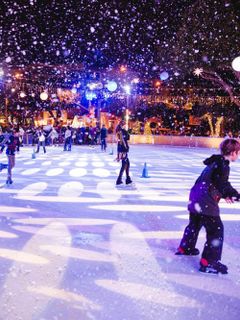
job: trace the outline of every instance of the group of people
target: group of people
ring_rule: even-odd
[[[220,145],[220,154],[215,154],[203,161],[205,167],[193,186],[190,191],[188,208],[189,212],[189,222],[185,229],[177,251],[175,255],[183,255],[192,256],[197,255],[201,252],[196,248],[199,232],[203,226],[206,231],[206,240],[200,261],[200,271],[205,273],[224,274],[228,274],[228,267],[221,262],[224,237],[224,227],[220,215],[219,202],[222,197],[228,204],[240,200],[240,193],[229,183],[230,166],[230,162],[236,161],[240,154],[240,144],[236,139],[230,138],[225,138]],[[130,163],[128,155],[129,151],[129,134],[125,127],[125,122],[121,120],[116,129],[117,147],[117,161],[121,161],[121,167],[116,182],[117,187],[123,183],[123,175],[125,172],[126,178],[126,185],[131,184],[132,182],[129,171],[130,167]],[[6,147],[6,152],[8,159],[8,172],[7,183],[12,184],[12,170],[15,164],[15,153],[19,148],[20,143],[18,135],[16,131],[10,130],[6,136],[0,135],[0,141],[1,145],[0,154]],[[105,130],[101,145],[102,150],[106,150],[106,137],[107,133]]]
[[[41,126],[34,131],[33,140],[32,144],[37,146],[36,152],[37,154],[42,146],[44,153],[46,153],[46,145],[52,144],[53,146],[59,145],[59,134],[56,129],[57,128],[52,127],[48,130],[44,130]],[[100,144],[102,151],[106,151],[107,145],[106,141],[108,133],[106,126],[103,124],[96,136],[91,135],[91,132],[85,134],[89,137],[89,145],[93,147],[95,145]],[[72,145],[77,138],[77,132],[70,126],[66,126],[62,132],[63,146],[63,151],[71,151]]]

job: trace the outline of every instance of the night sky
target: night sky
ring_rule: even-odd
[[[171,77],[178,77],[192,71],[196,67],[206,66],[216,68],[231,64],[232,59],[240,54],[240,19],[239,0],[206,0],[202,1],[190,0],[151,0],[123,1],[75,0],[61,1],[29,0],[24,1],[2,0],[0,8],[0,64],[4,67],[25,66],[37,63],[44,63],[56,65],[63,64],[82,64],[87,68],[98,70],[125,64],[132,69],[147,77],[159,77],[162,71],[167,71]]]

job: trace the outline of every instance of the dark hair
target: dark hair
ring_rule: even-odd
[[[226,156],[231,154],[232,152],[236,152],[240,151],[240,143],[235,139],[224,139],[220,145],[220,148],[221,154]]]

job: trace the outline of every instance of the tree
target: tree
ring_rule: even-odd
[[[194,74],[202,78],[203,79],[208,80],[222,88],[227,94],[229,94],[231,101],[231,103],[233,103],[240,107],[240,99],[239,97],[235,95],[235,88],[233,80],[233,75],[240,83],[240,72],[234,71],[230,66],[226,66],[226,70],[227,70],[231,71],[226,74],[230,75],[229,76],[225,76],[225,80],[220,74],[220,70],[219,73],[216,71],[207,70],[202,68],[198,68],[194,70]],[[233,74],[231,76],[230,72]]]
[[[174,57],[175,67],[180,69],[183,74],[188,72],[189,78],[191,78],[192,83],[196,84],[200,87],[211,88],[219,92],[223,95],[229,95],[232,103],[240,107],[240,102],[238,90],[240,78],[240,73],[233,70],[231,66],[231,61],[239,55],[240,41],[239,35],[240,31],[240,26],[239,11],[236,4],[240,1],[232,0],[198,0],[186,11],[185,22],[179,30],[175,39],[175,50]],[[208,121],[211,133],[211,135],[219,135],[220,129],[223,122],[223,113],[214,114],[208,110],[203,116]],[[192,79],[192,71],[196,77]]]

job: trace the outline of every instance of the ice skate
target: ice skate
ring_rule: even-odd
[[[120,180],[119,177],[116,182],[116,187],[123,186],[123,182],[121,178]]]
[[[199,255],[200,252],[199,249],[195,248],[191,249],[184,249],[181,247],[180,247],[176,250],[178,251],[174,254],[177,255],[183,255],[192,256]]]
[[[9,185],[13,183],[12,179],[10,178],[9,177],[6,181],[6,184]]]
[[[200,263],[200,267],[199,271],[204,273],[213,274],[217,274],[219,273],[224,274],[228,274],[228,267],[220,262],[220,261],[215,262],[211,263],[208,263],[207,260],[203,259],[201,259]]]
[[[126,179],[126,185],[128,185],[132,184],[132,181],[130,177],[128,176]]]

